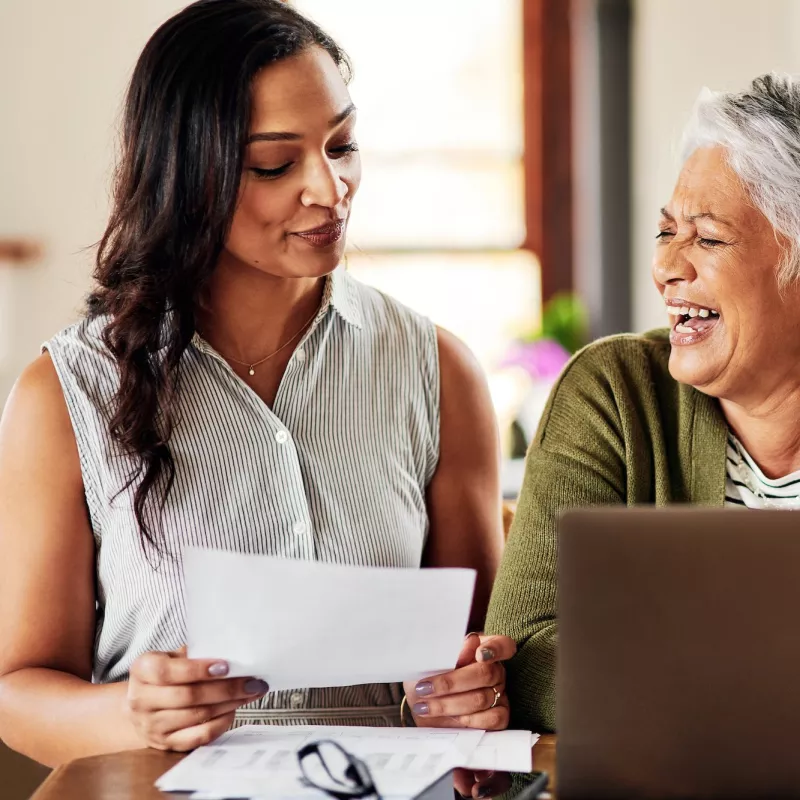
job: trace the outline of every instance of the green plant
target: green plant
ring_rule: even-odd
[[[558,293],[548,300],[543,307],[540,328],[534,335],[525,338],[527,342],[545,339],[549,339],[558,342],[570,353],[574,353],[586,344],[588,339],[588,323],[586,310],[583,304],[576,295],[569,293]]]

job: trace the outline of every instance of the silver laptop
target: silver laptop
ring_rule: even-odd
[[[558,798],[693,797],[745,798],[800,797],[800,513],[792,511],[705,510],[685,507],[668,509],[640,508],[595,509],[565,514],[559,528],[559,635],[557,680]]]

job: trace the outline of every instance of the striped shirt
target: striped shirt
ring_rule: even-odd
[[[771,479],[766,477],[735,436],[729,432],[727,446],[725,506],[744,507],[758,509],[772,508],[795,509],[800,508],[800,470],[781,478]]]
[[[175,427],[169,444],[177,472],[164,511],[162,529],[168,555],[152,566],[141,547],[133,509],[133,490],[123,488],[135,464],[108,435],[111,401],[118,386],[118,367],[100,339],[107,318],[85,319],[45,343],[59,377],[77,441],[87,505],[96,546],[97,612],[93,680],[99,683],[126,680],[133,660],[146,651],[170,651],[185,644],[185,612],[181,549],[190,545],[249,553],[359,565],[419,568],[428,530],[426,490],[437,465],[439,453],[439,367],[435,325],[386,296],[359,283],[339,267],[327,280],[319,314],[295,348],[271,410],[206,342],[197,335],[183,357]],[[390,725],[403,693],[397,685],[372,685],[348,688],[270,693],[239,717],[275,722],[292,721]],[[347,620],[341,620],[342,635],[347,636]]]

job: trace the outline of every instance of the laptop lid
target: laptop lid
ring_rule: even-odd
[[[557,708],[559,797],[800,797],[800,515],[789,511],[684,508],[599,508],[567,513],[559,525],[559,636],[557,682]]]

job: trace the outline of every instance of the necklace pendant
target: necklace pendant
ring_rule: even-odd
[[[255,372],[252,366],[251,366],[249,370],[249,375],[252,376],[256,373]]]

